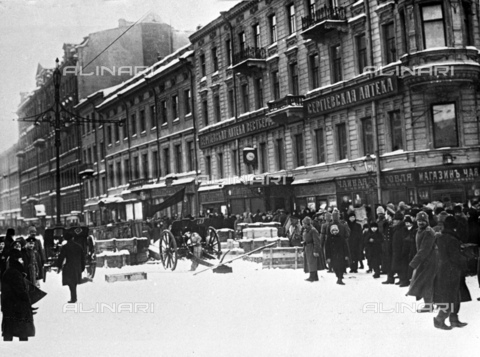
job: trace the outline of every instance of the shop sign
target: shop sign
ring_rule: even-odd
[[[337,179],[336,181],[337,187],[337,191],[340,192],[363,191],[371,189],[371,185],[376,186],[376,177],[370,177],[359,178]]]
[[[415,179],[414,172],[406,172],[404,173],[394,173],[382,174],[382,188],[407,187],[415,186]]]
[[[330,183],[314,184],[308,184],[294,187],[296,197],[317,196],[324,196],[328,195],[335,194],[336,187],[334,182],[328,182]]]
[[[464,182],[470,182],[475,180],[480,177],[479,168],[478,166],[471,166],[467,167],[447,168],[442,168],[422,170],[417,170],[417,183],[420,184],[451,183]]]
[[[348,89],[339,90],[304,102],[307,108],[307,115],[309,116],[325,114],[332,111],[342,109],[346,107],[359,104],[363,102],[374,100],[397,93],[397,80],[395,76],[385,76],[360,85],[354,86]]]
[[[223,190],[219,189],[220,190],[213,190],[204,192],[200,192],[200,200],[202,204],[209,203],[225,202],[225,199]]]
[[[259,117],[254,119],[253,119],[224,128],[220,129],[204,134],[199,134],[199,144],[201,149],[221,143],[257,133],[276,125],[273,121],[267,117]]]

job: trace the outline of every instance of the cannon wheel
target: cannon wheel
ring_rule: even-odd
[[[177,247],[176,240],[172,233],[168,230],[166,230],[161,233],[159,248],[160,254],[160,258],[165,269],[175,270],[177,263]]]
[[[220,258],[221,254],[221,246],[218,234],[215,228],[211,227],[209,227],[207,231],[206,240],[205,249],[208,254],[213,255],[217,257],[217,259]]]

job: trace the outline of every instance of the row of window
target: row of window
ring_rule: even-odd
[[[434,144],[435,148],[459,146],[458,140],[455,103],[432,105],[432,111]],[[389,139],[389,150],[394,151],[404,149],[404,124],[399,110],[388,112],[387,126],[388,133],[384,136]],[[342,160],[348,158],[350,140],[346,123],[338,123],[334,129],[334,152],[336,160]],[[363,155],[374,154],[374,138],[373,121],[371,117],[361,119],[361,135],[360,142]],[[315,130],[312,137],[314,164],[326,162],[326,140],[325,131],[323,127]],[[223,178],[226,174],[239,175],[237,164],[237,151],[233,150],[230,156],[231,160],[230,164],[231,172],[225,173],[225,161],[224,152],[216,153],[216,178]],[[292,146],[295,167],[305,166],[306,162],[305,147],[305,138],[303,133],[294,134]],[[280,138],[274,142],[274,160],[275,170],[285,170],[285,155],[284,140]],[[258,147],[259,165],[259,173],[269,172],[269,166],[267,148],[267,143],[260,143]],[[212,155],[207,155],[204,159],[206,175],[212,176]],[[244,172],[249,173],[250,166],[245,165]]]

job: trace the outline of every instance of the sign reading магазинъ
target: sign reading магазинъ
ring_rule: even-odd
[[[478,165],[474,166],[471,166],[452,168],[425,169],[417,172],[417,184],[445,183],[466,182],[474,181],[480,177],[479,169]]]
[[[261,117],[249,120],[224,128],[216,130],[215,131],[199,135],[199,145],[201,149],[221,143],[259,132],[269,128],[276,125],[276,124],[266,117]]]
[[[393,94],[397,93],[397,78],[394,76],[384,76],[386,77],[377,78],[369,82],[354,86],[348,89],[343,89],[315,98],[305,101],[308,116],[320,114],[324,114],[328,112],[344,108],[349,106],[358,104],[365,101],[377,99]]]

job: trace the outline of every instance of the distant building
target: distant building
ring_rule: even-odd
[[[5,233],[5,228],[14,228],[22,223],[20,204],[19,180],[18,163],[16,155],[17,153],[17,143],[6,150],[0,153],[0,232]]]
[[[134,76],[136,70],[141,70],[156,62],[158,57],[164,57],[188,41],[185,35],[177,32],[169,26],[150,16],[139,23],[134,25],[121,19],[118,28],[96,32],[84,38],[80,45],[68,44],[63,45],[64,56],[59,67],[62,73],[60,93],[60,101],[65,110],[61,112],[62,129],[60,144],[62,206],[61,211],[63,219],[82,211],[84,194],[79,175],[84,158],[82,156],[82,136],[91,131],[97,123],[90,123],[80,126],[70,120],[76,104],[96,91],[121,83]],[[31,201],[46,205],[47,219],[54,219],[56,215],[55,184],[55,146],[53,125],[54,113],[48,111],[54,104],[54,87],[52,79],[53,69],[46,69],[39,65],[36,76],[37,88],[29,94],[22,94],[22,100],[17,112],[19,118],[30,118],[30,121],[19,121],[19,144],[18,142],[22,210],[26,222],[39,220],[31,208]],[[31,119],[38,118],[37,125]]]

